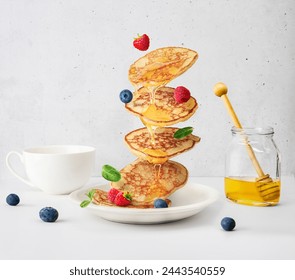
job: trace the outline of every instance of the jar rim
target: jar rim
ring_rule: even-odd
[[[268,126],[264,127],[250,127],[238,128],[234,126],[233,126],[231,130],[233,134],[240,133],[244,133],[248,135],[272,135],[274,134],[274,130],[273,127]]]

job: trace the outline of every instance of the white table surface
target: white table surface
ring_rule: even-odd
[[[70,200],[67,195],[49,195],[33,189],[14,179],[1,183],[0,192],[0,259],[12,260],[17,259],[81,259],[165,259],[169,260],[174,259],[222,259],[295,259],[295,181],[293,177],[282,177],[282,191],[280,205],[273,207],[253,207],[235,204],[226,200],[223,194],[223,178],[213,177],[211,178],[190,178],[191,181],[213,187],[220,192],[220,199],[201,212],[194,216],[180,221],[164,224],[150,225],[137,225],[123,224],[107,221],[95,216]],[[59,212],[59,219],[54,223],[45,223],[39,219],[39,210],[46,206],[55,207]],[[236,221],[237,225],[235,231],[227,232],[221,229],[220,222],[224,216],[232,216]],[[5,200],[7,195],[14,192],[20,196],[21,202],[18,206],[13,207],[6,204]],[[105,184],[105,180],[101,178],[92,178],[87,185],[92,186],[100,184]]]

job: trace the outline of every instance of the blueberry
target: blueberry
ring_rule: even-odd
[[[15,206],[19,204],[20,200],[19,196],[13,193],[11,194],[9,194],[6,198],[7,205],[8,204],[12,206]]]
[[[231,231],[235,228],[236,224],[234,219],[230,217],[224,217],[221,221],[221,225],[224,230],[227,231]]]
[[[129,90],[125,89],[121,91],[120,94],[120,100],[124,103],[128,103],[132,100],[133,96],[132,92]]]
[[[154,208],[167,208],[168,206],[167,202],[165,200],[161,199],[156,199],[154,202]]]
[[[39,215],[41,219],[45,222],[55,222],[57,219],[59,215],[57,210],[55,208],[49,207],[44,207],[39,211]]]

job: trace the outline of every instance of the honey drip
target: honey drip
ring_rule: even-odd
[[[169,114],[164,110],[156,106],[156,93],[159,88],[166,85],[170,80],[166,80],[168,81],[158,83],[153,85],[153,86],[146,83],[144,86],[150,94],[150,100],[149,105],[145,112],[143,112],[143,116],[144,116],[151,119],[155,119],[159,121],[164,121],[169,120]],[[149,132],[152,145],[155,145],[155,131],[157,127],[158,126],[153,126],[142,120],[143,123],[147,128]]]
[[[154,181],[151,185],[150,187],[150,191],[153,196],[156,194],[157,197],[160,198],[165,194],[165,190],[163,190],[163,186],[160,181],[161,175],[160,177],[161,173],[162,164],[154,164],[155,175],[154,176]]]
[[[155,96],[157,89],[158,91],[159,86],[156,86],[152,87],[148,87],[147,90],[149,90],[150,94],[150,105],[153,104],[155,104]]]
[[[155,180],[158,181],[160,177],[160,174],[162,165],[160,164],[154,164],[155,174]]]

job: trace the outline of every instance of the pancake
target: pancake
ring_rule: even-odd
[[[195,62],[197,60],[198,56],[197,52],[186,48],[178,47],[163,47],[150,52],[133,63],[130,67],[128,76],[130,81],[137,89],[141,87],[152,88],[150,87],[156,88],[160,86],[166,85],[166,84],[180,75],[190,68]]]
[[[103,206],[105,206],[120,207],[109,201],[108,196],[108,192],[100,189],[96,189],[92,202],[95,204]],[[130,205],[124,206],[124,208],[154,208],[154,206],[152,205],[138,205],[136,206],[132,204],[128,204]],[[171,200],[167,199],[166,198],[166,202],[169,207],[171,206]]]
[[[155,92],[154,99],[154,103],[150,103],[150,93],[145,88],[141,88],[135,92],[132,101],[129,103],[125,104],[125,108],[131,113],[140,117],[142,121],[145,125],[158,126],[167,126],[175,124],[181,122],[185,121],[191,117],[197,110],[198,106],[196,99],[192,97],[186,102],[182,103],[177,103],[174,98],[174,88],[170,87],[161,87]]]
[[[185,185],[188,177],[188,172],[186,168],[179,163],[172,161],[168,161],[161,165],[155,165],[148,162],[148,161],[138,159],[124,168],[120,172],[122,177],[120,181],[111,183],[112,187],[120,190],[129,192],[132,197],[132,205],[143,207],[150,207],[153,205],[153,201],[157,198],[165,199],[177,190]]]
[[[182,153],[187,151],[193,148],[195,144],[201,141],[199,137],[191,134],[181,139],[176,139],[173,137],[174,133],[178,130],[178,128],[168,127],[158,127],[154,132],[154,138],[152,142],[151,136],[147,128],[141,128],[133,131],[129,133],[125,136],[125,142],[131,151],[135,156],[140,158],[144,160],[147,160],[151,163],[158,164],[163,163],[175,156]]]

